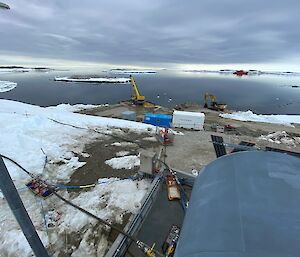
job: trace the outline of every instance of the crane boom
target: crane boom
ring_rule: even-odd
[[[130,77],[131,83],[134,89],[135,94],[134,95],[132,98],[133,101],[137,104],[144,104],[145,96],[142,95],[141,96],[137,87],[134,79],[133,76],[130,75]]]

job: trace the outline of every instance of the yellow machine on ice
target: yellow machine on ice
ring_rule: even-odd
[[[134,78],[130,75],[131,83],[134,89],[134,93],[135,93],[133,97],[132,95],[132,100],[135,104],[140,105],[144,105],[145,100],[145,96],[141,95],[140,94],[135,82]]]
[[[204,95],[204,108],[207,108],[212,109],[218,111],[224,111],[226,109],[227,105],[223,103],[218,103],[217,100],[216,96],[210,94],[206,92]],[[210,100],[210,105],[208,105],[208,103]]]

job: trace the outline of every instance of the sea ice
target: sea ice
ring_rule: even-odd
[[[0,81],[0,93],[3,92],[7,92],[13,90],[15,87],[16,89],[17,83],[8,81]]]

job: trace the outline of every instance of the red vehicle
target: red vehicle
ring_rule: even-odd
[[[233,72],[234,75],[241,76],[248,75],[248,71],[240,70],[236,70],[238,71]]]

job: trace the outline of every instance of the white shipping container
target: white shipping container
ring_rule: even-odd
[[[172,123],[172,127],[177,128],[184,128],[198,130],[203,130],[203,127],[205,118],[205,114],[200,112],[192,112],[178,111],[174,111],[173,114]]]

